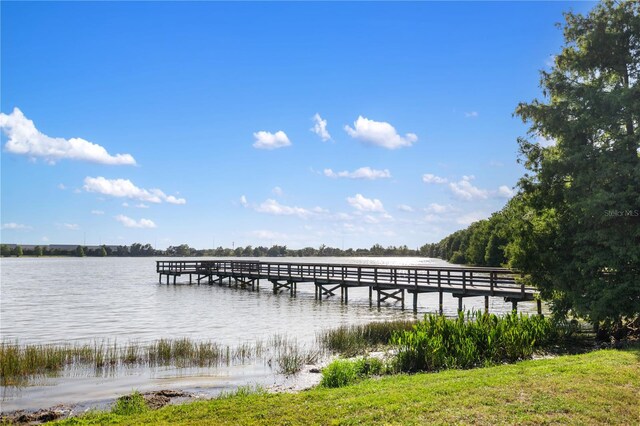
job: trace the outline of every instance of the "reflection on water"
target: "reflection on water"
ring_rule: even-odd
[[[401,310],[399,303],[370,307],[367,288],[353,288],[349,290],[349,305],[340,304],[339,296],[320,301],[314,300],[314,285],[299,283],[296,296],[292,298],[287,291],[273,295],[270,283],[263,283],[260,292],[214,285],[172,285],[158,284],[154,258],[2,258],[0,262],[0,333],[3,341],[18,341],[22,343],[48,343],[110,341],[147,343],[161,338],[207,340],[230,346],[267,339],[276,334],[288,336],[303,344],[312,344],[318,331],[343,325],[415,317],[411,309]],[[159,376],[148,369],[113,377],[63,377],[46,379],[44,385],[11,393],[2,403],[3,410],[53,405],[58,403],[100,399],[108,395],[113,396],[136,389],[142,390],[168,386],[186,388],[194,381],[202,385],[201,377],[209,375],[204,381],[211,388],[233,386],[243,382],[273,380],[273,371],[260,364],[242,367],[236,366],[196,371],[193,376],[179,378],[180,371],[168,369]],[[409,258],[278,258],[283,261],[446,266],[446,262],[437,259]],[[419,296],[418,316],[426,312],[437,312],[438,294],[424,293]],[[444,314],[455,315],[458,300],[445,293],[444,298]],[[512,305],[492,297],[490,310],[497,313],[510,311]],[[465,309],[484,309],[484,299],[479,297],[464,299]],[[535,313],[535,303],[521,303],[518,310]]]

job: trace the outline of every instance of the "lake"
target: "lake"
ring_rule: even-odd
[[[339,295],[319,302],[314,297],[314,285],[298,284],[296,297],[292,298],[287,291],[273,295],[270,283],[264,283],[259,291],[216,285],[189,285],[186,281],[175,285],[159,284],[155,268],[155,260],[180,260],[172,258],[1,258],[0,263],[0,336],[4,342],[39,343],[95,342],[104,340],[122,342],[135,341],[144,343],[163,338],[187,337],[194,340],[208,340],[231,346],[263,340],[275,335],[285,335],[303,344],[312,345],[319,331],[345,325],[417,317],[411,309],[401,310],[399,302],[370,307],[367,288],[349,290],[349,305],[341,304]],[[90,374],[69,373],[53,378],[43,378],[37,385],[16,389],[3,388],[2,410],[41,408],[61,403],[84,403],[89,407],[136,389],[140,391],[167,388],[189,389],[208,394],[250,383],[271,384],[287,381],[259,362],[248,365],[189,370],[172,368],[150,369],[139,368],[100,377]],[[452,266],[443,260],[424,258],[278,258],[278,261],[440,266]],[[419,296],[418,317],[427,312],[437,312],[439,295],[426,293]],[[501,313],[510,311],[512,305],[497,298],[490,298],[490,312]],[[456,315],[457,298],[444,294],[444,311],[446,315]],[[464,298],[464,309],[484,310],[484,298]],[[536,313],[535,302],[518,304],[518,311]]]

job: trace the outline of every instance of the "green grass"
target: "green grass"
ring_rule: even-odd
[[[395,321],[375,322],[359,325],[342,326],[337,328],[320,332],[317,336],[317,340],[321,347],[326,350],[338,353],[348,357],[363,354],[378,347],[388,345],[391,338],[395,333],[407,330],[411,330],[416,321],[396,320]]]
[[[399,425],[424,424],[523,424],[527,425],[552,424],[605,424],[640,425],[640,349],[636,347],[622,351],[604,350],[578,355],[570,355],[549,359],[524,361],[520,363],[467,370],[449,370],[437,373],[390,376],[362,381],[354,385],[333,389],[321,387],[296,394],[242,394],[222,399],[165,407],[159,410],[130,415],[120,415],[112,413],[93,413],[85,417],[65,420],[59,424],[174,424],[192,425],[211,424],[219,425],[258,424],[290,425],[307,424],[395,424]]]

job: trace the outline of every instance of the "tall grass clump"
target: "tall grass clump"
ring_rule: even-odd
[[[323,331],[317,335],[317,340],[322,347],[328,350],[339,353],[345,356],[349,357],[365,353],[368,350],[383,345],[388,345],[394,333],[413,329],[412,328],[416,321],[399,320],[394,321],[376,322],[360,325],[356,325],[342,326],[335,329]]]
[[[397,349],[396,362],[399,369],[406,372],[431,371],[453,368],[470,368],[478,366],[530,358],[536,349],[542,348],[557,340],[560,332],[552,321],[541,316],[529,316],[513,313],[500,317],[479,312],[459,313],[458,318],[450,319],[440,315],[427,314],[424,319],[413,326],[412,330],[396,333],[392,339],[392,343]]]
[[[390,372],[389,367],[382,361],[376,358],[365,357],[357,359],[337,359],[332,362],[322,370],[322,377],[320,385],[329,388],[334,388],[346,386],[357,382],[365,378],[377,375],[381,375]]]
[[[127,416],[135,414],[139,414],[149,410],[149,408],[142,394],[137,391],[130,395],[123,396],[117,399],[114,405],[111,410],[112,414]]]

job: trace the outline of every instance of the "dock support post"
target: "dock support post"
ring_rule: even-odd
[[[173,283],[175,286],[176,282],[177,275],[174,275],[173,278]]]
[[[540,298],[536,299],[537,309],[538,315],[542,316],[542,303]]]
[[[414,313],[417,313],[418,299],[418,293],[416,290],[413,294],[413,309]]]
[[[341,303],[345,302],[344,301],[344,286],[341,285],[340,287],[341,293]]]
[[[442,315],[443,313],[443,293],[441,290],[439,293],[439,314]]]
[[[162,281],[162,273],[159,273],[159,282],[161,285]]]
[[[169,285],[169,279],[170,277],[167,273],[166,278],[166,285]]]
[[[405,306],[405,291],[403,288],[401,291],[401,309],[404,310]]]
[[[373,290],[372,286],[370,286],[368,287],[369,291],[369,304],[371,308],[372,306],[372,294]]]
[[[463,299],[462,297],[458,297],[458,312],[462,312],[463,310]]]
[[[347,304],[348,304],[348,288],[346,285],[344,288],[344,303]]]
[[[484,296],[485,312],[485,314],[488,314],[489,312],[489,296]]]
[[[381,299],[380,290],[377,290],[377,308],[380,309],[381,305]]]
[[[517,304],[518,304],[517,300],[512,300],[512,311],[515,313],[517,313]]]
[[[189,283],[191,286],[192,282],[192,275],[190,272],[189,277]]]

